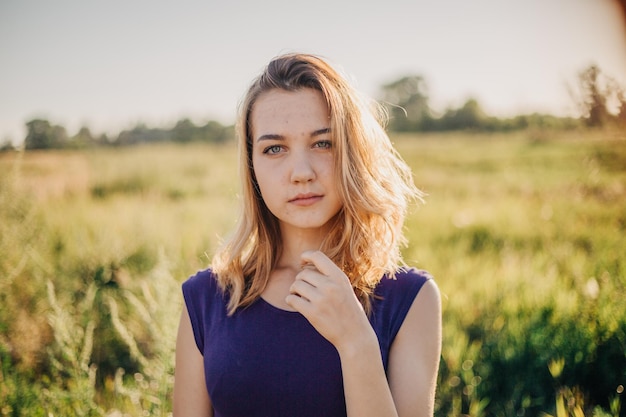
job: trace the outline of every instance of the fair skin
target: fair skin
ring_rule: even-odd
[[[428,281],[418,294],[391,347],[388,374],[384,371],[377,338],[344,272],[324,254],[318,250],[331,220],[341,208],[341,201],[334,182],[332,139],[329,128],[329,112],[320,92],[310,89],[304,89],[293,92],[274,90],[263,93],[255,103],[251,116],[253,144],[252,157],[255,175],[265,203],[279,221],[284,250],[261,297],[281,309],[298,311],[337,349],[341,362],[348,416],[421,416],[432,416],[434,395],[441,342],[441,309],[439,291],[432,280]],[[212,416],[212,407],[205,387],[203,359],[195,344],[187,310],[182,313],[177,343],[174,395],[174,417]]]

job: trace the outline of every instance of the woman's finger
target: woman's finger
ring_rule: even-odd
[[[296,281],[300,280],[306,282],[312,286],[317,288],[323,285],[324,281],[327,277],[323,275],[316,269],[312,267],[307,268],[302,270],[295,276]]]
[[[299,295],[292,293],[285,298],[285,302],[292,308],[296,311],[300,312],[304,316],[308,318],[310,315],[313,307],[310,301]]]
[[[301,254],[301,261],[304,268],[308,268],[307,264],[315,267],[320,273],[327,276],[331,276],[336,272],[342,272],[338,266],[329,258],[321,251],[306,251]]]
[[[291,285],[289,290],[290,294],[293,294],[301,297],[308,301],[311,301],[318,298],[316,295],[317,290],[316,287],[307,281],[302,279],[296,279]]]

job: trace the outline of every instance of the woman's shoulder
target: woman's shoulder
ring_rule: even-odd
[[[217,287],[217,276],[211,268],[207,268],[197,272],[189,277],[182,283],[183,291],[189,291],[195,293],[199,291],[205,293],[210,290],[215,290]]]
[[[426,271],[414,268],[402,267],[393,274],[384,275],[375,289],[372,299],[372,313],[370,319],[382,345],[389,347],[400,329],[409,311],[420,294],[424,292],[429,293],[433,285],[434,281],[433,277]]]
[[[426,270],[418,269],[414,267],[402,267],[397,270],[394,276],[397,278],[403,277],[403,279],[412,280],[422,281],[424,282],[430,279],[433,279],[432,275]]]
[[[414,298],[426,282],[434,280],[430,273],[424,270],[408,267],[402,267],[393,274],[385,275],[381,280],[376,289],[376,294],[383,296],[385,295],[398,294],[411,294]]]

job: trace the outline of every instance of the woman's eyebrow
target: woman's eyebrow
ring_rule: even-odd
[[[260,142],[266,140],[285,140],[285,136],[278,134],[273,134],[269,133],[271,134],[264,134],[260,136],[255,141]],[[331,130],[328,126],[327,128],[323,128],[319,129],[316,130],[311,133],[311,137],[314,137],[330,133]]]
[[[255,140],[258,142],[265,140],[284,140],[284,138],[282,135],[276,134],[264,134],[260,136]]]
[[[316,130],[313,132],[312,132],[311,136],[313,137],[325,134],[330,133],[331,130],[330,127],[326,127],[328,128],[324,128]]]

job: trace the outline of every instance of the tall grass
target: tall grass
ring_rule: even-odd
[[[609,134],[570,136],[545,134],[540,140],[527,133],[508,137],[434,137],[415,144],[399,141],[402,152],[413,164],[417,182],[430,194],[426,204],[411,217],[408,228],[411,244],[405,255],[435,274],[444,295],[444,344],[439,396],[440,415],[458,415],[462,413],[510,416],[552,411],[557,387],[563,386],[582,391],[586,415],[591,415],[596,405],[606,408],[626,383],[626,303],[622,300],[626,283],[626,142]],[[557,381],[549,373],[548,364],[559,357],[566,362]]]
[[[416,184],[429,194],[425,205],[413,209],[405,227],[410,243],[403,251],[408,263],[428,270],[435,276],[444,296],[444,340],[436,412],[438,416],[578,415],[626,415],[621,399],[626,379],[626,305],[623,301],[626,279],[626,136],[613,132],[528,132],[504,135],[450,134],[395,137],[396,145],[414,170]],[[0,154],[0,416],[48,415],[165,416],[170,410],[175,332],[181,304],[180,283],[196,270],[205,267],[220,238],[232,228],[237,216],[236,152],[232,145],[161,145],[96,151]]]

